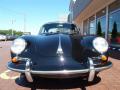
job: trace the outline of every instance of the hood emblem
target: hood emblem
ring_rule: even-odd
[[[59,35],[59,43],[58,48],[56,53],[60,56],[63,55],[63,52],[61,44],[61,37]]]

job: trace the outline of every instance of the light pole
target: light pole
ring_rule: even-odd
[[[26,30],[26,15],[27,14],[16,11],[10,9],[5,7],[6,8],[2,7],[4,9],[9,10],[7,11],[12,12],[18,15],[22,15],[23,17],[23,30],[24,28],[23,32],[27,31]],[[13,35],[14,34],[13,29],[13,27],[15,20],[11,19],[13,20],[10,20],[10,24],[12,25],[12,30],[11,34]]]
[[[26,30],[26,14],[24,14],[24,33]]]
[[[15,20],[13,18],[11,22],[12,24],[12,33],[11,33],[13,37],[14,33],[13,28],[14,28],[14,24]]]
[[[23,26],[22,24],[23,28],[23,32],[26,32],[26,14],[25,13],[15,12],[15,13],[20,15],[21,17],[22,15],[23,21]],[[14,33],[14,29],[13,31],[14,26],[14,22],[17,20],[12,19],[11,24],[12,22],[12,33],[11,33],[13,37]]]
[[[23,32],[26,32],[26,14],[22,13],[20,13],[19,14],[23,15]],[[12,19],[11,22],[12,26],[12,30],[11,34],[13,37],[14,33],[14,24],[16,20]],[[17,14],[18,14],[18,13],[17,13]]]

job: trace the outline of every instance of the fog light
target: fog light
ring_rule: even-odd
[[[101,60],[106,61],[107,61],[107,56],[103,55],[101,56]]]
[[[13,57],[12,60],[13,63],[17,63],[18,62],[17,57]]]

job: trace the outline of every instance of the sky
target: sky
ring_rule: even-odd
[[[59,20],[59,17],[68,15],[69,11],[69,6],[70,0],[0,0],[0,30],[9,29],[13,29],[19,31],[24,31],[24,20],[25,22],[25,31],[27,32],[31,32],[33,34],[37,34],[39,31],[40,27],[44,24],[48,22],[57,21]]]

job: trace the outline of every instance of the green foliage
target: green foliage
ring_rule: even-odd
[[[98,36],[102,36],[102,33],[101,24],[99,20],[97,27],[97,34]]]
[[[117,28],[117,24],[118,23],[114,22],[112,32],[112,36],[111,36],[113,39],[117,37],[118,35]]]
[[[13,31],[13,34],[19,36],[21,36],[23,33],[24,32],[18,31]]]
[[[120,36],[120,32],[116,33],[119,35],[117,36]]]
[[[7,35],[12,35],[12,29],[8,29],[10,30],[0,30],[0,34]],[[18,31],[13,30],[13,34],[17,36],[21,36],[23,33],[24,32]]]

